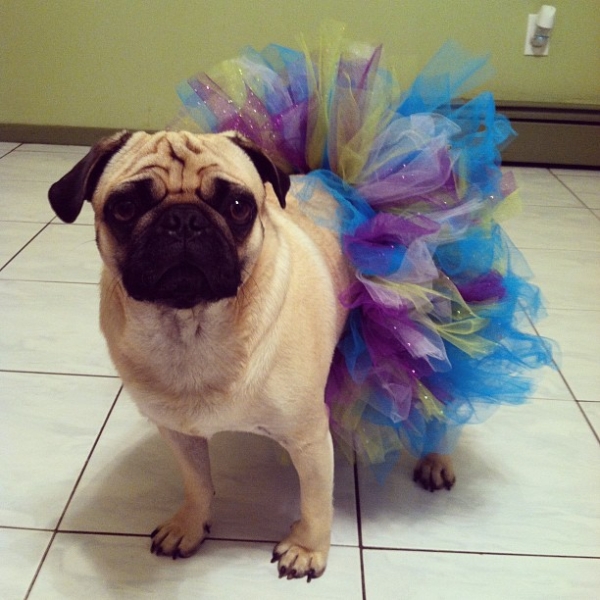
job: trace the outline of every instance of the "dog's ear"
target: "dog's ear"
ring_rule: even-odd
[[[122,131],[112,136],[103,139],[93,146],[87,155],[80,161],[65,175],[49,188],[48,197],[52,208],[61,220],[68,223],[74,222],[80,213],[84,200],[91,200],[98,182],[106,166],[110,160],[128,141],[132,134],[126,131]]]
[[[259,147],[249,140],[236,133],[232,133],[227,135],[230,140],[244,150],[253,163],[263,181],[271,183],[282,208],[285,208],[286,204],[285,198],[290,187],[290,177],[278,167],[274,163]]]

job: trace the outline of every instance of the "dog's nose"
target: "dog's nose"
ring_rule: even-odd
[[[194,206],[182,205],[169,207],[161,217],[157,226],[159,232],[180,238],[188,237],[192,237],[202,232],[208,228],[210,224],[208,220],[204,215],[201,210]]]

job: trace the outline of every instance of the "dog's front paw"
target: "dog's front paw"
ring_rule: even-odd
[[[300,543],[303,536],[298,535],[302,527],[301,522],[297,522],[292,527],[292,533],[284,540],[275,546],[271,563],[278,563],[279,578],[285,577],[289,580],[306,578],[308,582],[321,576],[325,571],[329,549],[329,541],[323,542],[319,548],[312,544]]]
[[[157,527],[151,534],[152,541],[151,552],[159,556],[169,556],[174,559],[181,558],[187,558],[195,554],[210,531],[210,525],[193,509],[182,507],[171,519]]]
[[[453,486],[456,480],[450,456],[434,453],[430,453],[419,461],[416,466],[413,475],[413,480],[421,485],[425,489],[431,492],[444,488],[450,490]]]

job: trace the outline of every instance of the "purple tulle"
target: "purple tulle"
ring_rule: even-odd
[[[393,75],[382,66],[382,49],[349,44],[338,34],[314,51],[300,52],[272,44],[260,52],[250,49],[209,74],[198,74],[177,89],[185,108],[174,126],[208,133],[235,129],[261,147],[281,168],[294,175],[294,189],[302,210],[319,225],[338,231],[345,256],[356,274],[354,281],[339,299],[350,311],[347,325],[335,353],[325,394],[334,437],[347,454],[372,465],[377,477],[384,478],[404,447],[419,457],[430,452],[451,453],[462,425],[480,420],[497,405],[523,403],[533,388],[532,370],[552,363],[551,343],[520,330],[521,323],[535,320],[543,311],[539,290],[529,283],[527,265],[495,219],[516,187],[513,178],[500,172],[500,151],[514,134],[507,120],[496,112],[492,95],[487,92],[459,101],[486,76],[487,57],[471,57],[455,43],[446,43],[406,91],[400,93]],[[316,190],[335,197],[340,207],[335,215],[326,214],[315,204]]]

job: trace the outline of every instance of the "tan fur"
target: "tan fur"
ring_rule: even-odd
[[[337,298],[348,284],[350,276],[335,233],[318,227],[300,211],[292,192],[287,197],[287,208],[281,208],[270,184],[263,185],[246,155],[224,136],[193,136],[186,134],[163,133],[152,136],[136,133],[105,169],[93,197],[98,241],[105,265],[101,283],[101,326],[120,376],[142,413],[155,422],[177,458],[183,473],[186,500],[179,512],[155,531],[153,550],[159,554],[187,556],[195,551],[208,531],[212,494],[206,440],[219,431],[246,431],[270,436],[288,450],[301,481],[301,517],[274,552],[281,574],[291,577],[317,577],[325,570],[332,518],[333,452],[323,395],[334,348],[347,316]],[[167,202],[190,201],[188,190],[209,188],[214,172],[251,189],[259,203],[259,218],[243,251],[251,260],[237,297],[182,311],[131,299],[121,284],[118,260],[122,251],[103,222],[103,206],[109,192],[124,182],[150,175],[171,194]],[[335,202],[327,196],[322,202]]]
[[[101,284],[100,322],[112,358],[125,385],[142,413],[155,423],[177,459],[183,476],[185,495],[183,506],[153,533],[152,552],[181,558],[194,554],[209,530],[213,494],[207,440],[218,431],[244,431],[269,436],[286,448],[297,471],[301,490],[301,514],[288,536],[276,546],[273,554],[281,576],[315,578],[326,570],[333,510],[333,450],[324,392],[334,350],[347,316],[338,299],[353,277],[341,253],[338,234],[318,226],[301,211],[292,186],[284,210],[271,183],[264,184],[248,153],[233,141],[231,134],[214,135],[162,132],[154,135],[123,133],[102,142],[49,192],[54,209],[71,221],[79,210],[73,196],[82,202],[88,186],[95,184],[91,201],[95,213],[98,246],[104,262]],[[110,194],[125,183],[151,177],[164,205],[202,202],[195,193],[210,194],[217,176],[249,189],[257,202],[258,216],[250,233],[236,249],[245,266],[237,296],[182,309],[132,299],[124,288],[120,266],[130,245],[119,243],[104,220],[104,208]],[[436,485],[443,485],[443,471],[452,475],[449,462],[437,469],[435,458],[423,465],[423,477],[432,477]],[[322,191],[316,191],[323,214],[335,215],[336,201]],[[110,152],[114,154],[96,181],[92,180],[97,163]],[[151,226],[156,214],[152,208],[139,219],[139,227]]]

